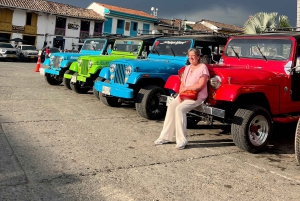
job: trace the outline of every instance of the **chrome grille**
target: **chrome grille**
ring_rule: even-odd
[[[88,73],[88,66],[89,60],[82,60],[81,69],[80,73],[84,75],[87,75]]]
[[[116,64],[115,74],[114,81],[114,82],[119,84],[123,84],[125,83],[124,78],[125,80],[125,71],[126,65],[124,64]]]
[[[9,50],[4,53],[8,54],[16,54],[16,51],[9,51]]]
[[[59,68],[60,64],[60,57],[56,56],[54,58],[53,64],[54,68]]]

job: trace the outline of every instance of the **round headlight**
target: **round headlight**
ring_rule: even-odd
[[[50,65],[51,66],[53,66],[53,62],[51,60]]]
[[[54,60],[54,56],[51,56],[50,59],[51,61]]]
[[[60,57],[59,61],[62,62],[64,59],[64,57]]]
[[[116,65],[117,64],[113,63],[110,65],[110,72],[113,73],[115,71]]]
[[[78,61],[78,66],[81,66],[82,62],[82,60],[80,58]]]
[[[93,63],[93,61],[91,59],[88,64],[88,67],[92,67]]]
[[[130,65],[126,67],[125,71],[126,75],[130,75],[132,72],[132,67]]]
[[[210,84],[213,89],[218,89],[221,85],[222,80],[221,79],[219,76],[215,76],[210,79]]]

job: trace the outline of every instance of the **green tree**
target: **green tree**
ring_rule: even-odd
[[[291,27],[287,16],[283,15],[282,15],[278,17],[278,14],[277,12],[268,13],[264,12],[260,12],[258,13],[257,13],[253,16],[249,17],[249,19],[245,22],[244,27],[244,33],[247,34],[256,34],[264,32],[267,29],[273,29],[278,28]]]

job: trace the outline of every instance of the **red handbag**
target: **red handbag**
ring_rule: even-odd
[[[184,91],[179,94],[181,100],[189,99],[192,100],[197,100],[198,96],[198,92],[195,90],[188,90]]]

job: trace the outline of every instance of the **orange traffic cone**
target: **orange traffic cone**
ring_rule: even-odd
[[[39,50],[38,58],[36,66],[35,72],[39,72],[40,67],[41,63],[41,54]]]

